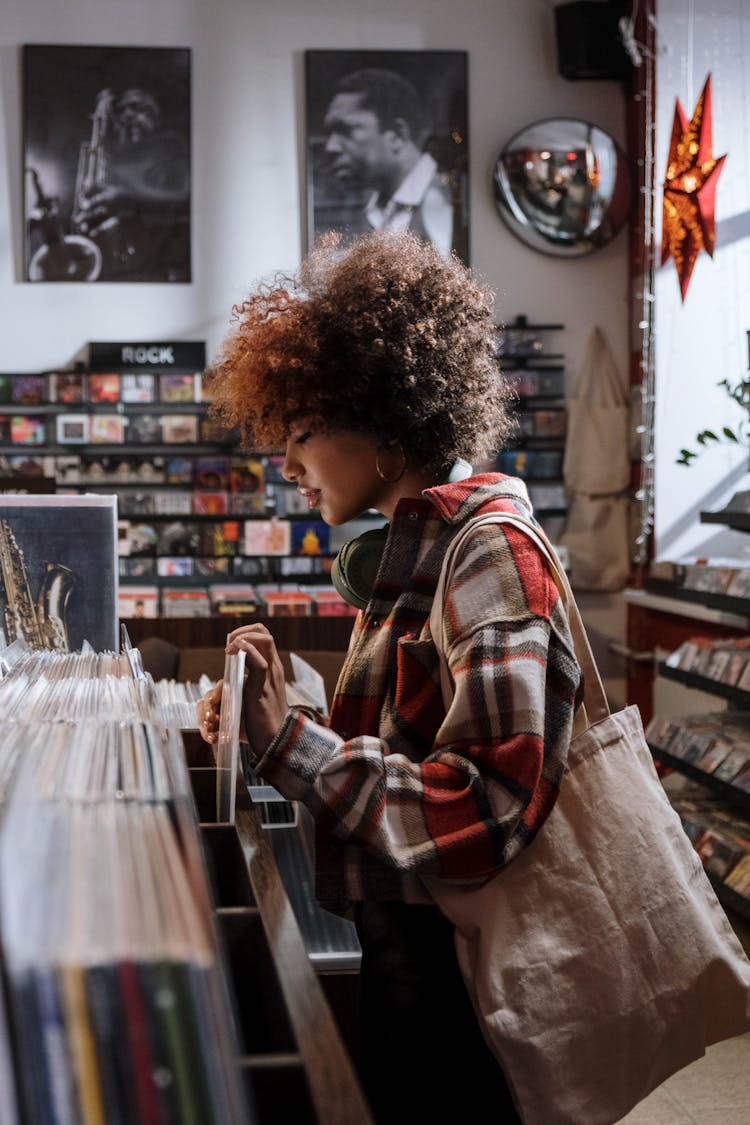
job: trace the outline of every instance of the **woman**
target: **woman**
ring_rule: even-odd
[[[470,517],[493,510],[532,511],[523,482],[491,472],[448,481],[459,458],[487,459],[507,433],[509,392],[498,372],[491,298],[464,266],[411,236],[380,233],[363,237],[344,253],[333,243],[320,245],[303,265],[299,280],[260,289],[237,310],[237,321],[213,372],[214,402],[225,423],[239,425],[252,448],[285,448],[283,473],[329,525],[340,525],[373,508],[389,520],[383,553],[371,593],[356,622],[326,728],[286,706],[283,669],[269,633],[258,623],[231,632],[226,652],[245,652],[244,724],[258,773],[288,799],[304,801],[316,820],[316,889],[322,904],[339,911],[352,907],[362,947],[359,1065],[364,1087],[378,1121],[452,1121],[477,1105],[493,1107],[493,1122],[519,1121],[501,1070],[482,1038],[457,966],[451,926],[430,899],[423,877],[473,883],[496,873],[533,837],[554,804],[565,761],[581,679],[559,594],[538,550],[519,528],[495,524],[476,529],[461,548],[446,600],[446,650],[456,694],[446,715],[439,684],[438,658],[427,623],[445,549]],[[202,734],[216,738],[221,685],[198,704]]]

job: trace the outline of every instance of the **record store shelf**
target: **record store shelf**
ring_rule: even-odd
[[[368,1125],[372,1118],[332,1011],[310,959],[259,817],[245,788],[238,786],[235,824],[215,822],[216,774],[212,751],[196,731],[182,731],[186,755],[214,899],[216,923],[225,952],[230,986],[234,998],[242,1057],[240,1062],[260,1124],[291,1121],[298,1125]]]

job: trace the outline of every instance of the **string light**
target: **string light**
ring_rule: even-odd
[[[624,48],[643,81],[642,89],[634,95],[634,101],[643,103],[644,154],[638,163],[643,179],[639,190],[643,201],[642,261],[643,275],[641,292],[637,296],[641,302],[641,313],[638,323],[641,341],[639,369],[640,373],[640,421],[635,431],[640,441],[640,481],[635,496],[638,506],[638,525],[634,538],[633,562],[638,566],[648,565],[654,523],[655,401],[655,357],[656,353],[655,298],[656,254],[654,217],[655,197],[655,150],[656,122],[654,98],[654,74],[657,57],[667,52],[667,45],[659,42],[659,33],[654,13],[647,10],[645,14],[645,43],[635,38],[639,3],[634,0],[630,17],[623,17],[618,25]]]
[[[655,264],[654,210],[655,172],[654,52],[644,45],[640,45],[643,88],[638,99],[643,101],[644,137],[643,175],[643,277],[641,291],[641,313],[638,324],[641,335],[640,423],[637,430],[640,440],[640,484],[635,496],[638,506],[638,528],[635,538],[634,564],[644,567],[649,561],[649,551],[654,522],[655,350],[654,300]],[[652,34],[655,26],[650,21]]]

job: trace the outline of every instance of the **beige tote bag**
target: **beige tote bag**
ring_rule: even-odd
[[[631,467],[630,460],[630,397],[622,383],[611,351],[601,330],[597,327],[590,332],[584,364],[568,402],[568,423],[563,464],[563,475],[568,504],[568,515],[559,540],[569,551],[571,585],[578,590],[620,591],[627,583],[631,569],[629,528]]]
[[[570,497],[568,514],[560,541],[568,550],[571,585],[577,590],[594,591],[619,591],[626,586],[631,573],[630,550],[630,499],[627,494],[608,496],[591,496],[577,494]]]
[[[750,965],[657,777],[636,706],[611,715],[571,589],[553,550],[528,521],[500,513],[473,520],[447,553],[429,625],[441,656],[441,676],[446,707],[453,695],[442,631],[444,593],[455,549],[478,522],[513,522],[529,534],[547,557],[567,608],[577,655],[585,677],[585,709],[580,709],[558,800],[535,839],[503,870],[477,889],[430,880],[427,887],[444,913],[455,924],[458,961],[484,1034],[504,1070],[524,1125],[612,1125],[670,1075],[704,1054],[707,1045],[750,1030]]]
[[[629,444],[630,440],[630,400],[627,388],[620,379],[614,359],[601,329],[595,327],[590,334],[583,366],[568,400],[568,423],[563,465],[565,489],[574,494],[597,496],[617,494],[628,488],[631,476]]]

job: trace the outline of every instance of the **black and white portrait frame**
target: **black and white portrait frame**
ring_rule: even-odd
[[[406,227],[437,244],[441,252],[450,249],[469,264],[469,193],[468,60],[466,51],[398,50],[309,50],[305,52],[306,127],[306,228],[308,249],[323,232],[338,231],[345,243],[352,237],[393,221],[388,218],[389,204],[382,209],[367,206],[377,195],[372,183],[364,183],[364,173],[357,174],[336,164],[345,160],[334,150],[339,143],[334,101],[339,83],[348,77],[349,87],[360,80],[350,78],[363,70],[387,71],[411,86],[421,109],[421,119],[412,138],[420,151],[435,160],[431,191],[433,200],[441,197],[444,218],[421,220],[425,204],[419,200],[419,189],[398,206],[397,230]],[[409,124],[401,121],[396,108],[389,122],[380,121],[380,129],[409,132]],[[390,101],[398,103],[398,85]],[[366,95],[359,95],[359,104],[363,106]],[[379,202],[386,200],[383,189]]]
[[[190,282],[191,276],[191,52],[189,48],[56,45],[24,45],[23,54],[24,279],[28,281],[69,281]]]

